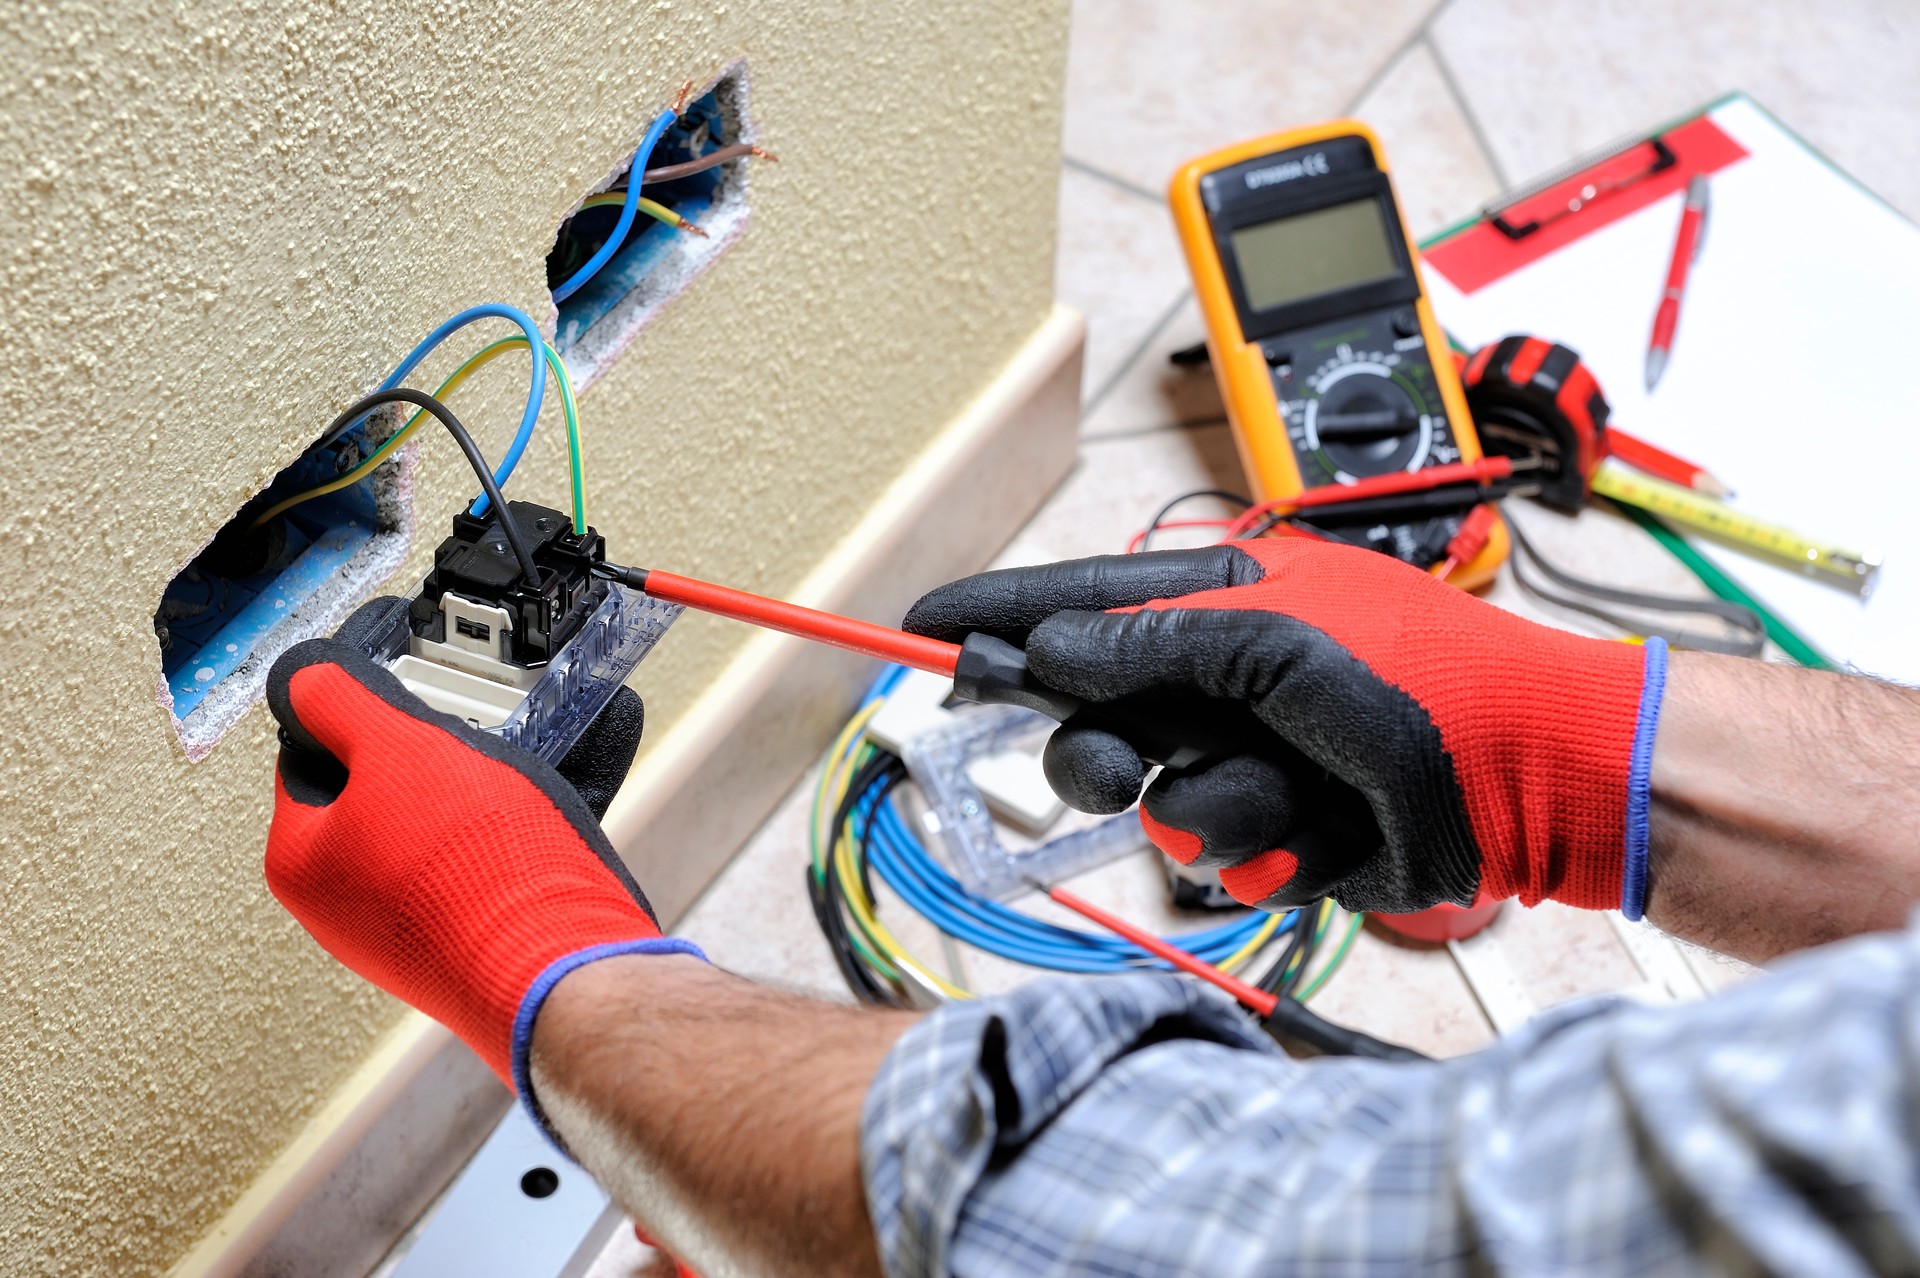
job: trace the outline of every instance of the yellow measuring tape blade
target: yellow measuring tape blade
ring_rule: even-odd
[[[1813,540],[1782,526],[1755,519],[1690,489],[1640,473],[1609,459],[1598,467],[1592,479],[1592,492],[1636,507],[1735,545],[1800,568],[1806,574],[1849,588],[1864,599],[1871,593],[1881,562],[1878,557],[1864,555]]]

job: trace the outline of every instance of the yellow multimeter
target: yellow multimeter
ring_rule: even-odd
[[[1357,121],[1340,120],[1245,141],[1188,162],[1172,179],[1169,198],[1206,325],[1209,352],[1254,497],[1264,502],[1310,489],[1482,457],[1454,359],[1433,315],[1376,136]],[[1409,514],[1404,522],[1315,523],[1334,537],[1393,555],[1423,568],[1441,560],[1467,510],[1434,516]],[[1507,531],[1497,519],[1487,545],[1448,579],[1470,590],[1489,581],[1508,550]]]

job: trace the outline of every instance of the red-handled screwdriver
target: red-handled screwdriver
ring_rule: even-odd
[[[953,676],[962,650],[961,646],[687,577],[659,570],[620,569],[621,581],[655,598],[944,676]]]
[[[1078,715],[1082,723],[1104,726],[1131,741],[1146,761],[1174,768],[1194,767],[1209,759],[1272,749],[1272,736],[1242,703],[1213,702],[1197,705],[1149,694],[1091,707],[1032,678],[1023,650],[996,637],[976,632],[957,645],[663,571],[604,564],[600,571],[655,598],[955,679],[955,694],[965,701],[1023,706],[1061,722]]]

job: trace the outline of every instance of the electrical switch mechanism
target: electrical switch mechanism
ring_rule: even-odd
[[[1432,312],[1377,137],[1357,121],[1341,120],[1253,139],[1190,161],[1171,180],[1170,201],[1206,325],[1208,348],[1253,496],[1263,502],[1397,472],[1479,460],[1482,454],[1453,360]],[[1376,549],[1425,568],[1441,560],[1473,503],[1469,495],[1457,511],[1409,510],[1404,516],[1329,518],[1314,526],[1337,539]],[[1489,582],[1508,549],[1506,530],[1498,522],[1482,551],[1448,577],[1466,589]]]
[[[604,539],[590,527],[578,534],[565,514],[533,503],[515,501],[507,506],[510,532],[495,507],[485,516],[457,513],[418,592],[366,637],[368,652],[430,706],[490,732],[557,764],[682,609],[607,578]],[[519,552],[524,548],[535,572],[529,573]]]

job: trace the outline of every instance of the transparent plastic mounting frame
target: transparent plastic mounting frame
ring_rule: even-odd
[[[606,597],[544,669],[499,726],[471,723],[556,765],[581,736],[683,609],[610,581]],[[369,645],[369,656],[388,668],[409,652],[411,631],[405,610],[397,608],[394,628]]]
[[[1028,876],[1046,883],[1058,882],[1149,846],[1134,809],[1089,824],[1024,848],[1009,845],[989,814],[984,797],[966,773],[971,760],[1028,744],[1059,725],[1037,712],[1011,706],[971,705],[955,709],[955,723],[915,738],[902,746],[902,757],[934,820],[927,823],[945,848],[955,877],[973,894],[1003,901],[1031,891]]]

